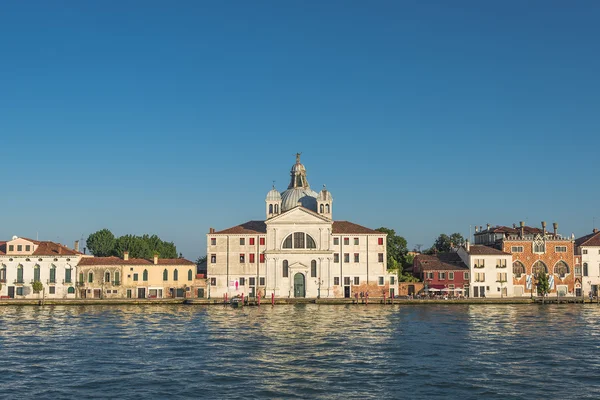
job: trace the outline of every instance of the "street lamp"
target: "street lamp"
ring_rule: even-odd
[[[318,288],[318,293],[317,298],[320,299],[321,284],[325,282],[319,277],[315,280],[315,284],[317,284]]]

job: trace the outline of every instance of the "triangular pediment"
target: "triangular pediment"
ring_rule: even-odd
[[[304,223],[327,223],[331,224],[333,222],[331,220],[312,211],[300,206],[298,206],[264,222],[268,225],[271,224]]]

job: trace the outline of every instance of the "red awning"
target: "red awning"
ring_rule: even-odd
[[[443,289],[447,286],[446,285],[440,284],[429,284],[428,286],[429,288],[438,289]]]

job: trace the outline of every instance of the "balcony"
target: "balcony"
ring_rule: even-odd
[[[15,279],[13,283],[16,284],[22,284],[20,285],[24,284],[24,282],[22,278],[20,279]]]
[[[120,281],[116,280],[117,281],[113,281],[112,284],[114,286],[120,286]]]
[[[70,279],[66,280],[68,279],[65,279],[61,282],[64,284],[72,284],[72,280]]]
[[[84,286],[85,284],[85,282],[80,282],[82,281],[78,282],[77,281],[76,286]]]

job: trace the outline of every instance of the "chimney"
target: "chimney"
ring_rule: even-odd
[[[483,228],[481,225],[479,228],[480,232],[484,231],[483,230]]]
[[[129,253],[128,251],[124,251],[123,256],[124,261],[128,261],[129,259]]]
[[[487,227],[488,232],[490,229],[490,225],[488,222]]]
[[[87,250],[84,246],[83,251],[84,256],[86,254],[86,250]]]
[[[553,231],[555,236],[557,236],[558,227],[558,223],[554,222],[553,225]]]
[[[465,249],[467,252],[467,254],[470,250],[470,244],[469,240],[466,240],[465,243]]]
[[[544,221],[541,222],[542,229],[544,236],[546,233],[546,222]]]
[[[211,234],[215,232],[215,229],[211,227],[210,229],[209,227],[209,233]]]
[[[598,231],[597,227],[596,229],[595,227],[593,230],[593,233],[597,233]]]
[[[74,243],[74,250],[77,252],[79,252],[79,240],[76,240]]]
[[[525,226],[524,221],[520,221],[520,237],[523,238],[524,236],[524,231]]]
[[[157,265],[158,263],[159,254],[158,253],[154,253],[153,261],[154,265]]]

